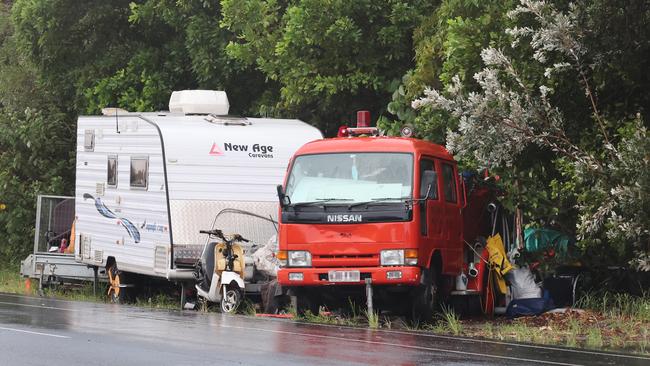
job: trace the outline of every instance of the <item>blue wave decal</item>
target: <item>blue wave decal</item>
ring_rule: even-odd
[[[118,221],[125,229],[129,235],[134,241],[135,243],[139,243],[141,238],[140,233],[134,224],[129,220],[125,218],[119,217],[103,203],[99,197],[95,198],[90,194],[84,192],[83,199],[90,199],[94,200],[95,206],[98,212],[103,216],[107,218],[114,219],[118,219]]]

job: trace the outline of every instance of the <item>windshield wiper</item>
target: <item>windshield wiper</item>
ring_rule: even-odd
[[[293,204],[292,207],[298,207],[316,205],[323,204],[327,202],[336,201],[350,201],[353,199],[343,198],[316,198],[316,201],[301,202]]]
[[[369,204],[385,202],[390,201],[403,201],[408,199],[411,197],[385,197],[381,198],[373,198],[369,201],[360,202],[348,205],[348,209],[352,209],[351,208]]]

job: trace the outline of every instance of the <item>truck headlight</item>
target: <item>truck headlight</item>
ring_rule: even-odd
[[[382,250],[380,253],[380,264],[383,266],[395,266],[404,265],[404,250]]]
[[[307,251],[288,251],[288,267],[311,267],[312,261],[311,253]]]

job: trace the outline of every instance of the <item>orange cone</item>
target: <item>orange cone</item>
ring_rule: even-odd
[[[27,293],[31,293],[31,279],[27,278],[26,280],[25,278],[25,292]]]

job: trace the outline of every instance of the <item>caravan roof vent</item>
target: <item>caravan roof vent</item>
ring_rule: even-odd
[[[170,113],[197,114],[227,115],[229,110],[229,103],[225,91],[203,90],[185,90],[181,91],[174,91],[170,97],[169,106]]]

